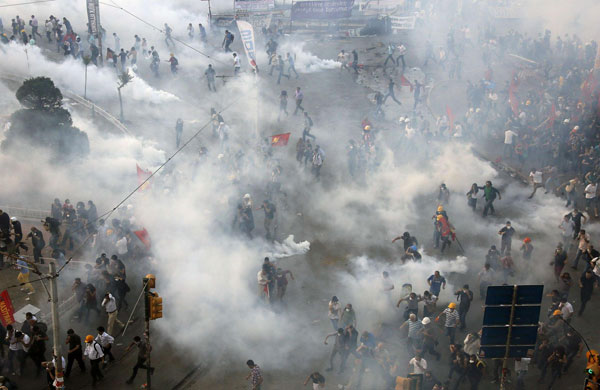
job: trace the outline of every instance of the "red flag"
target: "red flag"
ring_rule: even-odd
[[[554,124],[556,117],[556,111],[555,104],[552,104],[551,111],[549,117],[548,124],[548,128],[552,128]]]
[[[284,134],[279,134],[271,136],[271,145],[274,146],[285,146],[288,144],[289,138],[291,133],[282,133]]]
[[[509,102],[514,115],[517,116],[519,115],[519,111],[518,106],[519,108],[519,102],[514,93],[516,89],[516,85],[511,83],[510,87],[509,88]]]
[[[450,134],[453,134],[454,132],[454,115],[450,107],[447,104],[446,108],[447,118],[448,116]]]
[[[413,92],[414,87],[412,83],[407,79],[406,79],[404,75],[401,75],[401,85],[404,86],[408,86],[410,87],[410,91]]]
[[[136,164],[138,180],[138,184],[140,185],[149,178],[152,174],[152,172],[148,170],[145,170],[142,168],[137,164]]]
[[[581,87],[583,96],[586,103],[590,102],[593,96],[593,92],[596,86],[596,80],[593,71],[590,71],[586,80]]]
[[[134,231],[134,233],[146,247],[148,249],[152,248],[151,247],[151,243],[149,235],[146,229],[145,228],[143,229],[138,231]]]
[[[14,315],[14,309],[9,295],[7,290],[5,290],[0,293],[0,319],[4,327],[15,322]]]

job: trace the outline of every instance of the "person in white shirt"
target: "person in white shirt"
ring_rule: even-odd
[[[103,379],[103,375],[100,369],[100,364],[104,359],[104,353],[100,344],[96,341],[92,335],[87,335],[85,339],[86,345],[84,352],[84,357],[86,357],[90,360],[91,368],[91,375],[93,380],[92,385],[95,385],[98,380]]]
[[[258,292],[259,298],[264,299],[268,304],[269,302],[269,288],[268,290],[269,279],[267,270],[263,267],[258,273],[257,277],[258,283]]]
[[[515,372],[517,375],[517,389],[524,389],[524,377],[528,371],[528,367],[531,361],[531,358],[516,358],[515,361]]]
[[[20,368],[19,371],[19,376],[23,373],[25,366],[25,362],[30,348],[32,343],[32,341],[29,335],[20,331],[15,331],[14,335],[18,349],[17,352],[17,360],[19,363]]]
[[[233,53],[233,59],[234,71],[234,75],[236,78],[239,74],[240,69],[241,67],[240,60],[237,54],[238,53]]]
[[[486,263],[483,269],[478,273],[478,277],[480,284],[480,297],[482,300],[485,299],[487,292],[487,287],[493,284],[494,280],[494,275],[495,271],[491,267],[489,263]]]
[[[340,318],[341,312],[341,305],[337,296],[333,296],[328,306],[328,317],[330,320],[335,331],[339,329],[338,323]]]
[[[584,190],[585,194],[585,199],[586,209],[589,213],[591,207],[594,211],[594,216],[598,219],[598,212],[597,189],[597,183],[591,183],[586,186]]]
[[[570,323],[572,317],[574,312],[573,306],[567,300],[567,298],[562,298],[558,307],[561,311],[563,320],[567,322],[568,323]]]
[[[529,176],[531,180],[533,187],[533,191],[529,197],[529,199],[533,198],[538,188],[542,188],[543,186],[543,172],[534,168],[535,169],[532,169]]]
[[[108,321],[107,330],[109,334],[112,334],[113,332],[115,322],[122,327],[126,327],[118,318],[118,312],[116,303],[116,299],[111,294],[107,292],[101,304],[102,307],[104,307],[108,315]]]
[[[507,153],[510,158],[514,157],[513,156],[514,150],[514,138],[518,135],[513,131],[509,129],[505,131],[504,147],[503,156],[505,159],[507,156]]]
[[[113,337],[105,331],[105,328],[101,326],[97,327],[98,334],[94,340],[101,345],[104,353],[108,358],[109,362],[116,361],[111,351],[114,341],[114,337]],[[105,359],[103,368],[105,368],[107,363]]]
[[[414,358],[412,358],[409,362],[409,366],[411,366],[412,367],[411,372],[413,374],[419,374],[423,375],[427,369],[427,362],[426,360],[422,358],[420,354],[416,354]]]
[[[563,217],[563,219],[558,227],[561,231],[561,236],[564,250],[569,253],[573,242],[573,238],[575,229],[575,224],[568,214]]]
[[[13,376],[16,375],[15,365],[14,367],[15,359],[17,363],[25,360],[22,352],[22,348],[16,337],[16,330],[13,326],[9,324],[6,328],[7,331],[5,339],[6,342],[9,346],[8,354],[7,358],[8,362],[8,372],[12,374]]]

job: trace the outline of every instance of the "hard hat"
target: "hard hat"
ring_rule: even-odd
[[[370,125],[366,125],[364,128],[365,131],[370,131],[371,130],[371,126]]]
[[[422,320],[422,324],[425,325],[430,324],[431,322],[430,318],[428,317],[424,317]]]
[[[531,104],[531,100],[527,100],[526,102],[526,106],[529,106]]]
[[[243,198],[246,199],[250,199],[251,198],[250,194],[245,194]]]
[[[94,339],[94,336],[90,335],[87,335],[85,339],[86,344],[87,343],[91,343]]]
[[[404,122],[405,118],[404,117],[400,117],[399,120],[400,123]]]
[[[553,313],[553,316],[557,316],[562,315],[562,314],[561,310],[557,310],[559,309],[555,310]]]
[[[437,215],[436,219],[439,221],[443,218],[443,215]]]
[[[13,217],[10,218],[10,220],[14,222],[15,221],[17,221],[17,218],[13,216]]]
[[[440,212],[444,211],[444,209],[442,205],[440,205],[437,207],[437,211]]]
[[[522,241],[525,243],[530,243],[532,241],[531,238],[527,237]]]
[[[448,304],[448,308],[453,309],[457,308],[456,307],[456,303],[452,302]]]

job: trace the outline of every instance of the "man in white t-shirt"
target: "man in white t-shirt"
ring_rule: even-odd
[[[420,354],[416,354],[414,358],[412,358],[409,362],[410,369],[412,374],[419,374],[423,375],[427,369],[427,362],[426,360],[422,358]]]
[[[529,197],[530,200],[535,194],[538,188],[542,188],[543,186],[543,172],[540,170],[533,168],[531,171],[529,176],[533,186],[533,191]]]
[[[589,208],[593,208],[595,217],[598,218],[598,213],[597,190],[597,183],[591,183],[586,186],[584,191],[585,193],[586,210],[589,212]]]
[[[562,317],[566,322],[570,322],[574,312],[573,306],[567,300],[567,298],[562,298],[559,307],[562,313]]]
[[[515,361],[515,372],[517,375],[517,388],[519,389],[523,389],[524,387],[524,377],[528,371],[528,367],[531,361],[531,358],[516,358]]]
[[[507,155],[507,153],[511,159],[513,157],[514,149],[514,138],[518,135],[513,131],[509,129],[505,131],[504,147],[503,156],[505,159]]]

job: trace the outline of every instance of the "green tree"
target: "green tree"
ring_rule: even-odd
[[[39,77],[26,80],[16,93],[16,97],[25,108],[12,113],[10,120],[10,126],[1,145],[3,151],[8,152],[12,150],[21,152],[23,147],[30,146],[45,148],[50,151],[55,161],[61,161],[84,157],[89,153],[89,141],[86,133],[73,126],[70,113],[62,107],[62,93],[54,84],[51,79],[44,77]]]

